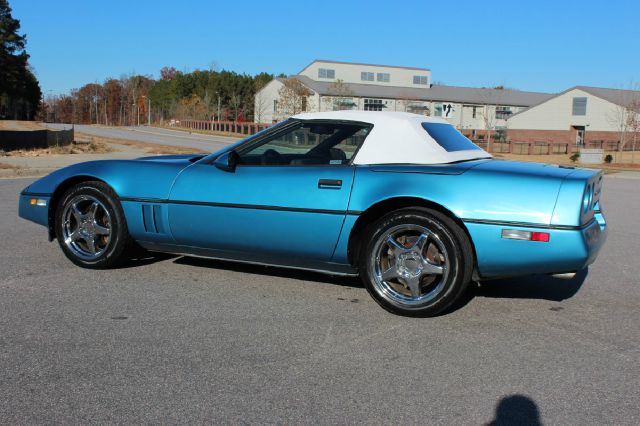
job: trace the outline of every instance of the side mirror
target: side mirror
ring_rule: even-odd
[[[229,172],[234,172],[238,162],[239,157],[237,153],[238,152],[232,151],[225,152],[225,153],[218,157],[214,162],[214,166],[221,170]]]

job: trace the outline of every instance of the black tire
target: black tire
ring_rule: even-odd
[[[449,308],[464,295],[472,278],[474,259],[472,246],[465,232],[449,217],[432,209],[417,207],[395,210],[369,225],[364,231],[364,236],[359,258],[360,275],[367,290],[377,303],[390,312],[407,316],[429,317],[437,315]],[[395,229],[402,229],[406,226],[429,230],[435,237],[446,255],[446,261],[442,262],[441,270],[448,271],[440,276],[434,275],[428,278],[437,284],[432,293],[426,294],[424,303],[420,300],[421,296],[414,297],[414,293],[408,295],[414,304],[404,304],[393,297],[395,294],[388,283],[392,282],[394,286],[405,285],[406,289],[400,291],[409,291],[408,286],[399,277],[386,282],[376,271],[375,262],[380,263],[380,257],[391,251],[391,246],[382,242]],[[418,288],[422,289],[424,285],[422,275],[418,272]],[[445,255],[438,254],[439,259],[444,259]],[[398,265],[395,260],[392,254],[393,265]],[[426,301],[426,296],[434,298]],[[414,260],[414,265],[420,264]]]
[[[86,181],[73,186],[66,191],[57,204],[55,212],[55,233],[60,246],[66,257],[78,266],[93,269],[107,269],[117,266],[126,260],[126,253],[136,245],[129,235],[124,213],[115,193],[108,185],[99,181]],[[100,254],[91,259],[83,258],[76,253],[64,240],[64,217],[65,207],[74,200],[81,196],[89,197],[98,201],[108,214],[110,234],[108,239]]]

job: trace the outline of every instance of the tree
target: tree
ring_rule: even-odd
[[[504,86],[496,86],[493,88],[478,88],[480,97],[484,106],[479,111],[484,127],[487,144],[487,151],[492,152],[492,133],[495,129],[497,119],[496,112],[498,105],[498,90],[504,90]]]
[[[42,95],[38,81],[28,63],[29,56],[26,51],[26,36],[19,34],[20,22],[12,17],[12,11],[7,0],[0,0],[0,117],[11,117],[15,119],[25,119],[30,120],[34,118],[40,105]]]
[[[160,70],[161,80],[170,80],[174,78],[177,72],[177,70],[173,67],[167,67],[165,66]]]
[[[629,129],[632,133],[632,144],[631,163],[634,163],[635,154],[637,138],[640,131],[640,100],[638,98],[631,101],[628,107],[627,125]]]
[[[636,106],[640,101],[640,92],[637,90],[638,86],[631,83],[628,90],[618,90],[615,105],[607,114],[606,117],[610,124],[615,127],[618,133],[619,137],[618,151],[622,152],[628,141],[627,134],[635,125],[636,115],[635,110]]]
[[[282,80],[283,85],[278,92],[279,96],[278,103],[278,113],[283,116],[287,117],[306,111],[307,107],[308,97],[312,95],[312,92],[297,79],[293,77]]]
[[[347,110],[356,105],[353,102],[353,93],[347,84],[345,84],[343,80],[338,79],[329,86],[328,91],[329,96],[323,99],[331,106],[331,110],[335,111],[338,110]]]

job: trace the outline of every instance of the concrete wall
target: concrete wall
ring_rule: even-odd
[[[345,82],[350,83],[370,84],[403,87],[408,87],[427,88],[431,82],[431,71],[422,69],[365,65],[355,64],[347,64],[317,61],[309,65],[299,73],[317,81],[335,81],[339,79]],[[335,79],[319,78],[318,73],[319,68],[335,69]],[[413,84],[413,75],[428,76],[428,85]],[[374,72],[374,81],[363,81],[361,78],[361,72]],[[390,77],[389,82],[381,82],[377,81],[377,73],[388,73]]]

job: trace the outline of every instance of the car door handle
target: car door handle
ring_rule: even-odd
[[[334,179],[320,179],[318,182],[318,188],[321,189],[340,189],[342,185],[342,180]]]

